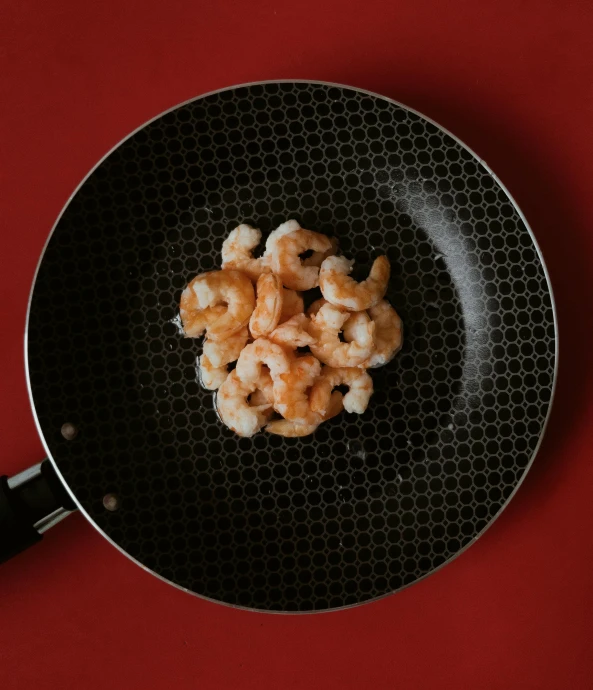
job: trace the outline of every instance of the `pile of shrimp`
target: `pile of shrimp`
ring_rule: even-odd
[[[306,436],[313,433],[320,424],[344,411],[361,415],[366,410],[373,391],[373,381],[366,369],[385,366],[402,347],[402,321],[385,297],[390,275],[390,265],[386,256],[380,256],[374,261],[367,279],[357,283],[350,275],[354,262],[337,254],[338,244],[334,239],[301,227],[295,219],[281,225],[268,236],[262,256],[253,256],[262,238],[260,230],[243,223],[232,231],[222,245],[222,268],[195,276],[181,294],[180,315],[185,336],[196,338],[204,336],[202,352],[197,361],[199,379],[203,387],[216,392],[216,408],[221,421],[240,436],[250,437],[261,430],[286,437]],[[322,296],[305,309],[304,292],[319,287]],[[344,395],[337,387],[349,389]]]

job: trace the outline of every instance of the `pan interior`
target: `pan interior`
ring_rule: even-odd
[[[550,403],[555,367],[555,328],[549,288],[534,241],[509,197],[471,152],[432,123],[401,106],[363,92],[316,83],[268,83],[222,91],[188,103],[151,122],[120,145],[88,177],[61,216],[40,266],[30,306],[27,354],[32,399],[41,430],[56,465],[86,514],[119,547],[157,574],[196,593],[231,604],[271,610],[319,610],[358,603],[396,590],[435,570],[473,540],[498,513],[524,475],[540,439]],[[390,365],[372,372],[376,391],[364,415],[341,414],[304,439],[284,439],[263,433],[242,440],[218,421],[210,394],[197,383],[195,363],[199,342],[181,337],[175,322],[181,290],[195,274],[220,267],[221,242],[236,224],[248,221],[266,233],[290,217],[304,226],[339,238],[341,250],[366,269],[380,252],[389,255],[393,272],[388,298],[402,316],[405,329],[404,349]],[[59,432],[66,421],[79,427],[77,438],[67,442]],[[102,498],[111,492],[119,498],[119,510],[106,511]]]

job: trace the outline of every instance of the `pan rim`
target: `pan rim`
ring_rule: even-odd
[[[28,298],[24,337],[24,355],[27,390],[34,419],[43,447],[56,473],[82,515],[109,543],[142,569],[169,585],[203,600],[228,607],[257,613],[303,615],[337,612],[375,602],[398,593],[424,580],[455,560],[477,541],[499,518],[514,497],[526,478],[541,447],[551,415],[557,384],[559,360],[559,335],[557,310],[551,280],[542,252],[529,223],[513,196],[487,163],[453,133],[425,114],[396,100],[366,89],[328,81],[304,79],[271,79],[237,84],[209,91],[176,104],[150,118],[121,139],[103,155],[81,180],[62,207],[45,242],[35,270]],[[209,597],[184,587],[152,570],[136,559],[107,535],[84,509],[62,474],[49,449],[36,412],[31,383],[28,356],[28,337],[32,300],[36,282],[48,245],[65,211],[88,179],[107,158],[125,142],[154,121],[179,108],[217,93],[261,85],[294,83],[313,84],[355,91],[382,100],[411,112],[437,127],[471,154],[506,195],[529,233],[546,279],[547,288],[550,296],[554,327],[554,367],[550,401],[537,444],[519,480],[495,516],[462,548],[438,566],[411,582],[403,585],[397,589],[360,602],[326,609],[303,611],[261,609],[227,602]]]

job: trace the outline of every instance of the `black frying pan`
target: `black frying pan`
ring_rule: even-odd
[[[355,604],[393,592],[429,574],[461,552],[483,532],[515,493],[535,455],[548,417],[555,382],[557,337],[552,293],[540,252],[521,212],[489,168],[460,142],[430,120],[392,101],[364,91],[324,83],[282,82],[246,85],[209,94],[163,114],[124,140],[90,173],[61,214],[39,264],[29,309],[26,350],[31,402],[50,461],[10,480],[3,479],[0,512],[4,558],[36,540],[44,529],[76,506],[120,550],[160,577],[194,593],[229,604],[272,610],[319,610]],[[379,252],[388,254],[394,271],[387,296],[403,318],[407,337],[401,354],[387,366],[372,372],[376,391],[364,415],[342,414],[302,440],[261,434],[242,440],[217,420],[211,394],[201,389],[196,378],[197,341],[182,337],[175,324],[181,290],[195,274],[219,267],[221,243],[233,226],[246,221],[267,232],[291,216],[308,228],[339,237],[341,249],[365,270]]]

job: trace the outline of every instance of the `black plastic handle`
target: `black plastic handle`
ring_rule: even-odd
[[[48,459],[39,464],[11,478],[5,475],[0,477],[0,564],[41,540],[44,530],[76,508]]]

